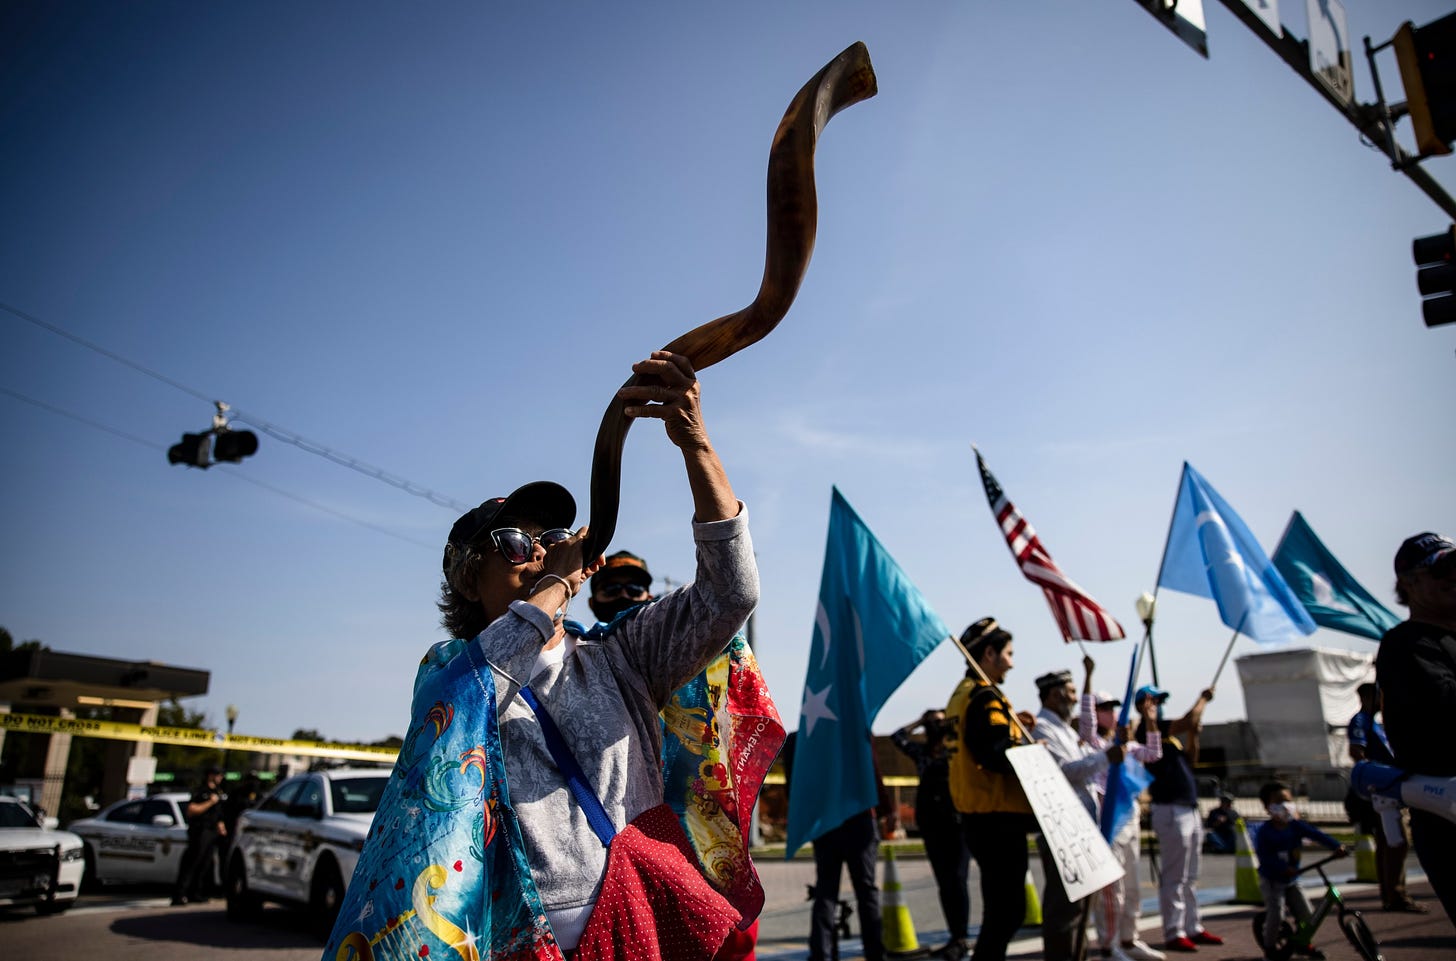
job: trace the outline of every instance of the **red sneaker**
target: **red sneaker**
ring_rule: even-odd
[[[1201,929],[1193,934],[1191,939],[1195,944],[1212,945],[1221,945],[1225,943],[1222,937]]]
[[[1168,939],[1165,943],[1165,948],[1170,951],[1191,953],[1197,951],[1197,947],[1193,940],[1185,936],[1181,936],[1173,939]]]

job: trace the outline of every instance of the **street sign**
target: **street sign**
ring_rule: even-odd
[[[144,786],[150,784],[155,777],[157,765],[157,758],[150,756],[132,756],[128,761],[126,780],[129,785],[139,785]]]
[[[1282,31],[1277,9],[1277,0],[1243,0],[1244,5],[1259,17],[1271,31],[1276,38],[1281,37]]]
[[[1202,0],[1134,0],[1183,41],[1204,57],[1208,57],[1205,20]]]
[[[1353,104],[1355,97],[1349,35],[1345,11],[1339,0],[1306,0],[1309,25],[1310,70],[1338,100],[1347,105]]]

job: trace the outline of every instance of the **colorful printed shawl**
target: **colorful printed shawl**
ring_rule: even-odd
[[[742,928],[750,925],[762,909],[764,894],[748,851],[751,814],[764,778],[786,737],[783,726],[751,649],[740,633],[711,665],[676,693],[662,714],[664,798],[680,820],[706,879],[743,915]]]
[[[422,663],[416,681],[411,725],[323,956],[324,961],[399,961],[427,959],[563,961],[527,863],[518,820],[510,803],[497,722],[493,676],[477,644],[454,639],[433,647]],[[748,853],[748,819],[764,777],[784,739],[784,730],[753,655],[740,634],[706,670],[675,694],[664,716],[663,769],[667,801],[679,818],[709,882],[751,923],[762,907],[763,893]]]

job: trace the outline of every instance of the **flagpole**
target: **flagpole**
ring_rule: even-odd
[[[1009,706],[1009,701],[999,687],[991,681],[981,668],[976,660],[972,658],[967,649],[955,635],[947,635],[963,655],[968,663],[974,670],[978,677],[996,693]],[[1008,711],[1008,715],[1012,723],[1029,745],[1034,740],[1029,733],[1022,725],[1014,711]]]
[[[1156,688],[1159,684],[1158,672],[1155,649],[1153,642],[1152,620],[1150,618],[1146,625],[1146,635],[1147,649],[1153,684]],[[1153,597],[1156,599],[1156,586]]]
[[[1143,664],[1141,649],[1135,655],[1131,671],[1131,677],[1129,681],[1125,702],[1130,712],[1135,706],[1136,693],[1138,686],[1138,682]],[[1120,723],[1125,724],[1129,721],[1127,717],[1120,718]],[[1147,651],[1151,653],[1150,636]]]
[[[1235,629],[1213,678],[1209,685],[1210,690],[1214,688],[1222,671],[1224,668],[1237,638],[1240,634],[1242,625],[1247,617],[1248,611],[1246,609],[1240,620],[1239,624]]]
[[[1188,463],[1185,459],[1168,524],[1163,553],[1160,560],[1159,571],[1153,594],[1155,604],[1160,585],[1161,577],[1172,532],[1173,522],[1176,517],[1184,484],[1187,476]],[[1148,643],[1149,659],[1154,687],[1158,686],[1159,682],[1155,650],[1152,635],[1151,622],[1148,626]]]

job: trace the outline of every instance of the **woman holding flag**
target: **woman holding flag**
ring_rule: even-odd
[[[540,480],[483,503],[456,520],[444,549],[441,609],[452,638],[429,649],[417,673],[410,727],[324,957],[445,956],[594,961],[627,957],[696,961],[712,959],[735,925],[758,906],[732,903],[703,877],[679,821],[664,798],[661,712],[677,690],[723,651],[757,603],[758,583],[744,505],[737,499],[703,426],[696,375],[686,357],[659,350],[632,368],[657,383],[620,389],[627,416],[658,418],[683,457],[694,506],[697,580],[614,622],[613,631],[586,631],[564,617],[570,600],[604,560],[582,555],[585,530],[571,531],[577,505],[564,487]]]
[[[1092,910],[1099,943],[1110,952],[1113,961],[1162,961],[1166,956],[1138,937],[1140,886],[1138,868],[1140,849],[1140,822],[1137,797],[1132,797],[1130,813],[1120,826],[1114,823],[1104,828],[1104,832],[1114,831],[1108,843],[1123,872],[1123,876],[1094,896],[1102,900]],[[1157,728],[1156,705],[1151,699],[1144,699],[1139,709],[1140,729],[1146,732],[1145,743],[1135,740],[1130,725],[1119,730],[1116,711],[1124,703],[1107,692],[1094,692],[1092,682],[1095,663],[1089,655],[1083,658],[1085,674],[1079,721],[1079,734],[1092,750],[1103,750],[1114,741],[1122,740],[1131,759],[1143,764],[1153,764],[1162,757],[1161,738]],[[1110,803],[1107,788],[1108,772],[1102,772],[1098,794],[1104,806]],[[1104,815],[1100,820],[1105,825],[1108,817]]]

